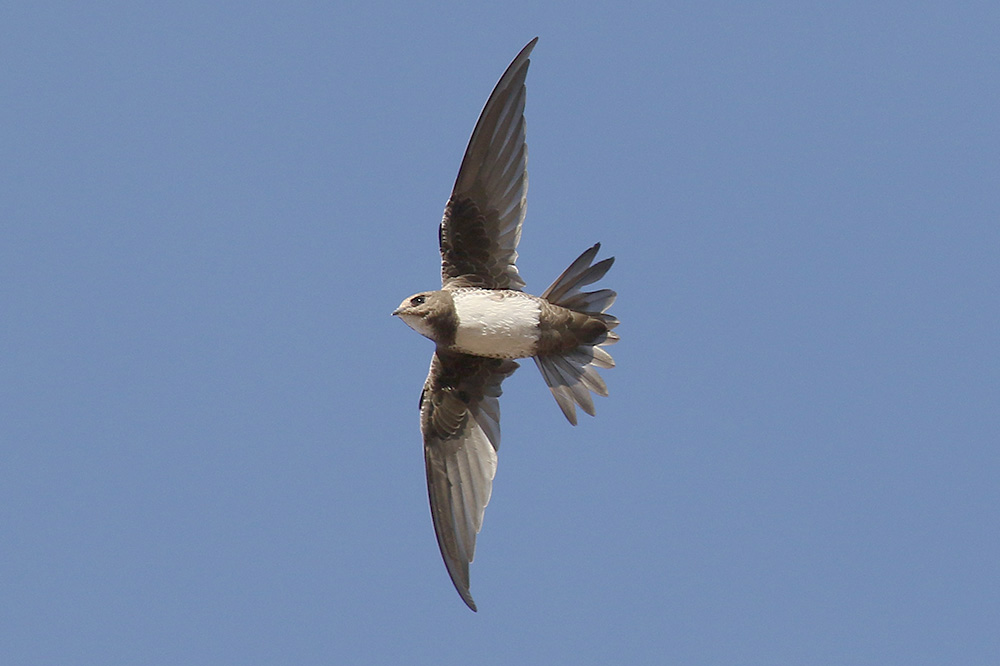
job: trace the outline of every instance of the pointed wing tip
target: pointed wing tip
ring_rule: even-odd
[[[521,49],[508,68],[508,73],[518,69],[521,63],[529,60],[531,53],[536,45],[538,40],[537,36],[532,39]]]
[[[459,579],[457,572],[453,571],[447,558],[445,560],[448,570],[449,575],[456,590],[465,604],[474,612],[479,612],[470,592],[469,587],[464,581]],[[465,570],[466,574],[465,579],[468,580],[467,567]]]
[[[469,587],[468,562],[463,566],[460,562],[448,557],[442,549],[442,555],[444,559],[449,576],[456,590],[465,604],[474,612],[479,612],[470,591]]]
[[[468,608],[474,612],[478,612],[477,606],[473,599],[468,587],[463,585],[457,580],[453,578],[452,581],[456,590]]]
[[[445,556],[445,564],[452,582],[456,590],[466,605],[474,612],[479,612],[470,592],[468,584],[464,582],[468,580],[468,571],[467,564],[464,570],[464,581],[461,575],[462,569],[457,562],[451,561]],[[458,570],[453,570],[454,565]]]
[[[513,71],[519,68],[520,64],[529,61],[532,52],[538,41],[538,37],[537,36],[532,39],[522,48],[509,67],[507,71]]]

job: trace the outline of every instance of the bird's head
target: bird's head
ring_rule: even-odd
[[[392,314],[399,317],[414,330],[428,338],[437,341],[442,335],[442,326],[446,326],[450,320],[454,318],[454,304],[450,293],[442,290],[414,294],[403,301]]]

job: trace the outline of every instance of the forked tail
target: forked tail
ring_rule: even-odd
[[[587,414],[596,415],[590,392],[603,396],[608,396],[607,386],[595,368],[614,368],[614,359],[602,348],[618,342],[619,336],[611,330],[619,324],[619,320],[606,312],[616,300],[616,293],[608,288],[584,293],[582,288],[602,278],[612,266],[614,257],[591,264],[601,246],[597,243],[582,254],[550,286],[541,296],[554,307],[545,308],[545,315],[558,324],[552,327],[553,333],[540,346],[544,351],[533,358],[562,411],[571,424],[577,425],[575,405],[579,405]]]

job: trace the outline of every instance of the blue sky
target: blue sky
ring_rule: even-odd
[[[0,650],[11,664],[311,664],[350,663],[923,664],[1000,662],[1000,304],[1000,70],[997,3],[570,3],[293,3],[24,3],[2,10],[0,88]],[[518,266],[537,294],[581,251],[597,240],[618,262],[603,283],[617,290],[621,339],[597,417],[569,427],[530,362],[505,383],[499,470],[471,574],[478,615],[465,609],[440,562],[427,506],[416,406],[432,345],[388,315],[405,295],[438,285],[436,227],[477,114],[507,63],[536,34],[526,110],[531,184]]]

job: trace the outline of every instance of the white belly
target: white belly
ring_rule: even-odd
[[[521,358],[533,355],[539,335],[538,325],[540,312],[539,304],[534,298],[521,292],[511,291],[492,291],[471,289],[456,291],[453,295],[458,324],[454,346],[456,350],[475,355],[499,358]]]

